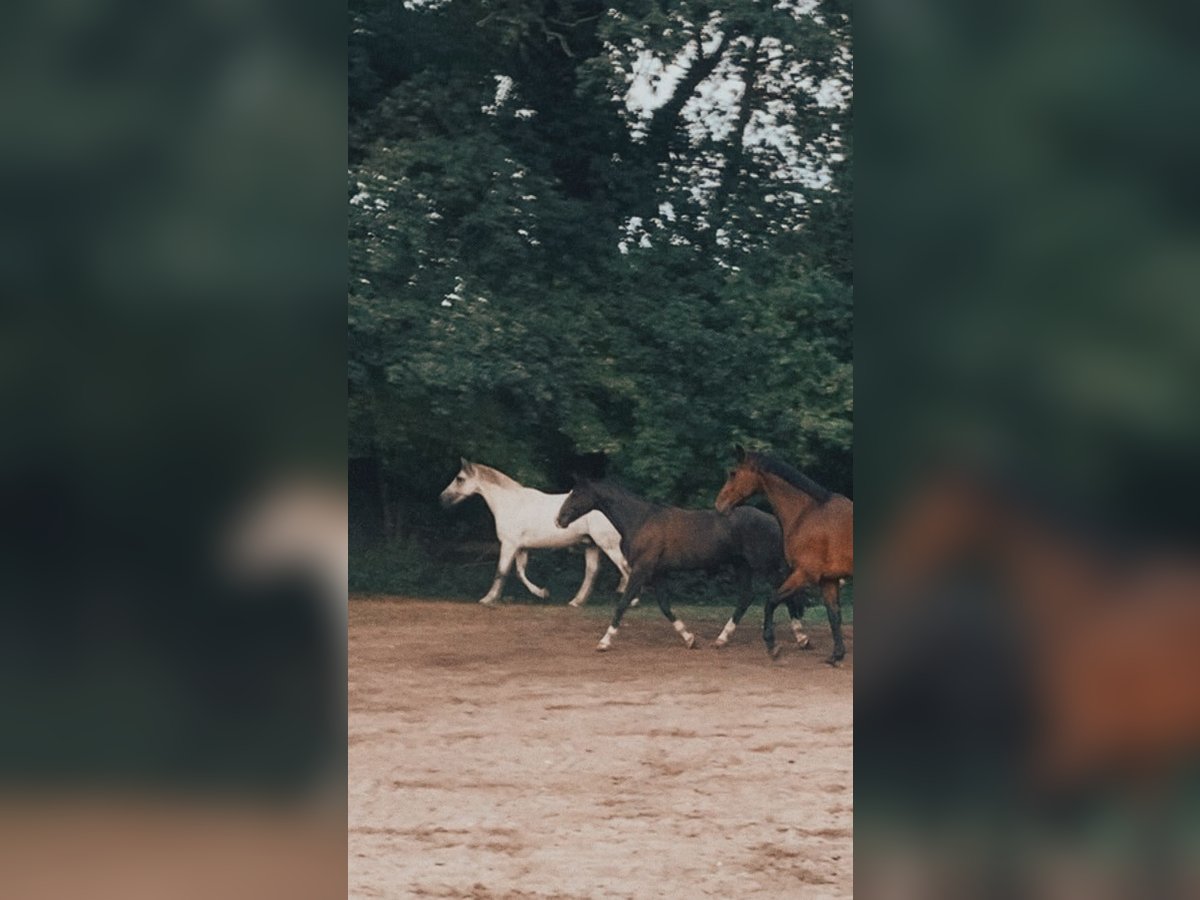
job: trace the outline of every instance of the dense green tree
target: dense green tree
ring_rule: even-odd
[[[429,504],[465,453],[542,487],[561,480],[575,453],[604,451],[614,471],[647,495],[679,503],[710,504],[734,440],[774,450],[840,491],[851,492],[850,38],[848,9],[842,4],[644,2],[394,2],[353,0],[350,25],[349,366],[351,456],[376,461],[387,520],[402,535],[409,524],[438,523]]]

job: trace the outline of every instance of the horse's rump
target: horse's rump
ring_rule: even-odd
[[[727,516],[737,535],[742,555],[755,571],[774,574],[786,566],[782,528],[775,517],[759,509],[743,506],[735,509]]]

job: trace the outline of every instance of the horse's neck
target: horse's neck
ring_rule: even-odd
[[[630,495],[620,498],[599,496],[596,509],[605,515],[624,539],[628,540],[646,518],[653,508],[651,504],[639,498]]]
[[[498,519],[515,511],[518,499],[526,490],[510,479],[511,484],[488,482],[481,482],[479,486],[479,492],[492,513],[494,518]]]
[[[817,501],[802,490],[795,487],[773,473],[762,473],[763,492],[786,531],[788,525],[797,521],[818,505]]]

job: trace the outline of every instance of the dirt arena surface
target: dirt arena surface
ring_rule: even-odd
[[[852,895],[852,717],[853,627],[845,629],[849,656],[838,670],[822,664],[831,647],[828,626],[811,625],[812,651],[797,650],[781,608],[776,630],[785,652],[773,664],[761,642],[761,605],[751,610],[725,649],[710,648],[730,610],[676,606],[676,612],[702,640],[689,652],[653,603],[630,610],[609,654],[593,651],[611,613],[611,603],[596,598],[586,607],[506,605],[499,607],[375,597],[352,599],[349,620],[349,897],[536,898],[667,897],[847,897]]]

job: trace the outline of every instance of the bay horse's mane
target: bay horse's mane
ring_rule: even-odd
[[[820,485],[790,465],[778,459],[763,453],[755,452],[749,452],[745,455],[758,469],[776,475],[792,486],[804,492],[818,503],[823,504],[829,501],[834,495],[831,491]]]

